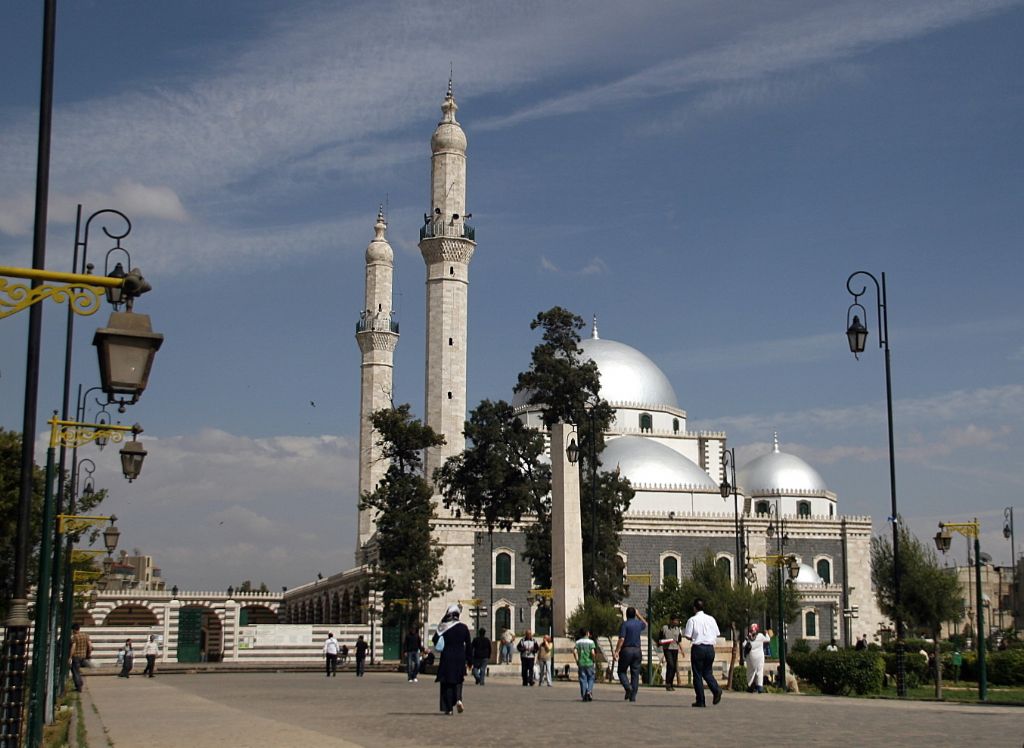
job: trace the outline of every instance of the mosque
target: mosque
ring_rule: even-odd
[[[788,640],[853,642],[862,631],[875,631],[884,621],[875,601],[870,578],[871,517],[840,515],[837,497],[814,468],[781,448],[777,435],[760,456],[728,473],[726,433],[713,431],[688,432],[686,414],[670,381],[651,359],[626,343],[600,337],[596,318],[589,337],[581,342],[584,357],[596,362],[601,378],[601,395],[616,410],[600,461],[606,466],[616,466],[637,491],[624,519],[619,552],[626,574],[651,574],[652,585],[687,574],[694,560],[710,550],[735,578],[744,575],[760,586],[767,583],[766,556],[780,552],[797,557],[794,583],[801,594],[801,613],[787,631]],[[426,475],[465,446],[469,267],[477,242],[466,209],[466,136],[455,115],[458,109],[450,81],[440,120],[431,138],[431,201],[418,234],[426,272],[426,342],[424,422],[445,436],[446,444],[426,451]],[[444,550],[442,576],[452,580],[454,591],[430,603],[427,621],[438,622],[448,599],[464,600],[471,618],[495,637],[507,628],[546,630],[548,611],[535,593],[521,526],[489,538],[485,529],[444,509],[439,496],[433,534]],[[375,443],[369,415],[391,403],[394,355],[400,336],[392,305],[394,254],[387,240],[385,217],[381,211],[365,254],[365,300],[354,331],[361,357],[359,495],[374,489],[386,470]],[[378,609],[378,595],[369,587],[368,562],[375,556],[374,519],[370,512],[359,511],[355,567],[285,592],[281,615],[282,623],[370,623]],[[520,393],[511,398],[515,411],[527,424],[543,429],[540,411]],[[624,603],[642,606],[648,591],[634,585]],[[383,630],[384,651],[399,632]],[[724,480],[736,483],[735,491],[722,491]],[[530,351],[523,351],[524,369]]]

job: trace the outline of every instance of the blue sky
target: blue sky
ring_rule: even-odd
[[[884,372],[871,299],[871,348],[856,362],[845,347],[846,277],[859,268],[888,275],[900,510],[919,535],[932,535],[939,520],[982,519],[985,550],[1006,563],[1001,511],[1023,492],[1024,322],[1016,299],[1022,268],[1024,3],[998,0],[732,3],[472,2],[428,5],[401,2],[87,2],[59,4],[47,267],[70,268],[75,206],[122,209],[135,224],[125,244],[155,289],[137,304],[166,336],[148,391],[125,419],[143,423],[149,456],[141,479],[129,486],[117,473],[114,450],[88,450],[124,531],[121,544],[153,554],[172,585],[219,589],[247,578],[288,587],[349,566],[354,542],[359,355],[352,332],[362,303],[362,259],[379,203],[387,203],[402,335],[396,355],[396,399],[422,413],[424,272],[415,241],[429,198],[429,143],[452,64],[460,118],[469,139],[468,199],[479,245],[470,270],[469,402],[507,397],[536,340],[527,325],[537,312],[557,304],[599,319],[601,334],[644,350],[672,380],[693,429],[725,429],[742,463],[770,448],[771,436],[818,468],[848,514],[871,514],[882,531],[889,511]],[[41,28],[39,3],[8,6],[0,33],[0,264],[30,264]],[[0,426],[21,429],[26,314],[0,323]],[[60,402],[64,309],[47,305],[39,422]],[[101,318],[78,319],[74,382],[97,383],[91,335]],[[89,258],[101,265],[108,245],[93,233]]]

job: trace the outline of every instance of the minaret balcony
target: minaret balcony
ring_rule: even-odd
[[[439,237],[445,237],[464,238],[475,242],[475,228],[465,223],[455,224],[442,221],[428,222],[420,228],[420,239]]]
[[[391,317],[380,316],[376,315],[364,315],[356,322],[356,333],[369,332],[390,332],[395,334],[399,334],[399,325],[398,321]]]

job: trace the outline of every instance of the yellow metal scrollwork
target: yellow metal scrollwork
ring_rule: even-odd
[[[41,285],[33,288],[28,285],[10,282],[0,277],[0,318],[8,317],[48,298],[58,303],[67,302],[74,313],[83,316],[92,315],[98,311],[104,296],[104,289],[98,286],[71,284],[59,286]]]

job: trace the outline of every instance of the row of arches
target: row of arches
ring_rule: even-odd
[[[354,624],[365,623],[367,619],[365,602],[366,596],[359,587],[349,590],[328,592],[314,598],[286,602],[281,619],[288,624]]]

